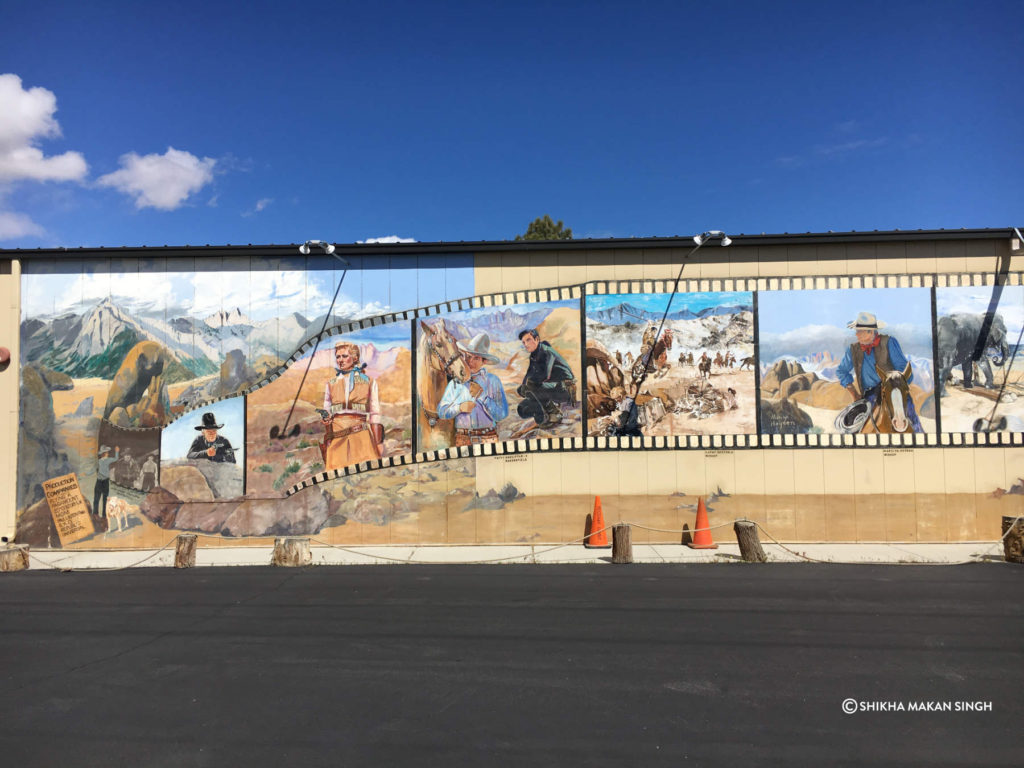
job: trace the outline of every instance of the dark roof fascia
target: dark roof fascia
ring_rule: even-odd
[[[444,254],[525,251],[685,248],[693,247],[692,237],[638,237],[533,241],[475,241],[359,244],[336,244],[336,254],[343,256],[383,256],[401,254]],[[157,258],[182,255],[183,251],[192,256],[206,258],[246,256],[272,258],[299,257],[298,244],[249,245],[83,247],[73,248],[0,249],[0,259],[64,259],[105,257],[122,258]],[[730,235],[735,246],[797,245],[942,240],[972,240],[1007,239],[1015,236],[1014,228],[866,231],[813,233],[749,234]]]

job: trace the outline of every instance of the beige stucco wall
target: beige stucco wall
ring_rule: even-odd
[[[11,362],[5,370],[0,371],[0,431],[3,435],[0,439],[0,535],[13,539],[16,516],[16,504],[17,446],[19,423],[19,376],[20,262],[16,260],[0,261],[0,345],[11,351]]]
[[[1024,271],[1024,250],[1011,248],[1011,240],[976,240],[904,241],[876,243],[844,243],[809,245],[733,246],[723,248],[714,241],[703,247],[686,262],[682,277],[691,279],[702,278],[839,275],[993,272],[1008,269],[1012,271]],[[557,287],[598,280],[674,279],[689,249],[675,248],[639,249],[616,249],[565,251],[520,251],[480,253],[475,257],[477,294]]]

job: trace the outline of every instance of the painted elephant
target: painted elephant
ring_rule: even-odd
[[[984,386],[989,389],[995,388],[990,361],[997,366],[1002,366],[1009,354],[1006,326],[1001,315],[994,314],[987,338],[983,344],[980,338],[986,314],[955,313],[950,315],[939,317],[937,325],[938,357],[939,367],[937,382],[940,397],[945,393],[945,385],[955,367],[960,365],[963,375],[963,385],[965,389],[974,387],[973,364],[977,363],[984,380]]]

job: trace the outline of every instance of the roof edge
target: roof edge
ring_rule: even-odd
[[[336,244],[336,254],[358,256],[441,253],[472,253],[502,251],[594,250],[640,248],[688,248],[693,246],[692,237],[685,236],[663,237],[603,238],[595,239],[495,241],[449,241],[408,243]],[[730,235],[734,245],[743,246],[795,245],[823,244],[827,243],[1003,239],[1017,236],[1013,227],[999,228],[863,231],[811,233],[742,234]],[[0,249],[0,259],[80,258],[101,255],[119,257],[164,257],[184,251],[200,257],[253,256],[283,257],[291,255],[298,256],[298,242],[293,244],[172,246],[63,247],[26,249]]]

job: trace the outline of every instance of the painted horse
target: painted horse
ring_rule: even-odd
[[[880,433],[903,433],[920,431],[920,427],[913,415],[913,409],[909,387],[909,381],[911,374],[911,366],[909,361],[903,371],[885,371],[876,366],[876,372],[880,379],[879,394],[873,417],[865,423],[864,431],[876,431]]]
[[[469,373],[455,339],[445,326],[443,319],[439,319],[432,325],[420,320],[421,333],[418,344],[418,359],[417,391],[419,404],[418,415],[418,450],[437,450],[454,445],[454,420],[439,418],[437,409],[448,383],[452,380],[463,382],[468,381]]]
[[[653,372],[655,378],[666,375],[671,367],[668,358],[668,351],[672,349],[673,339],[671,329],[665,329],[661,336],[653,343],[653,348],[649,345],[644,345],[631,370],[631,376],[634,383],[639,382],[644,376]]]

